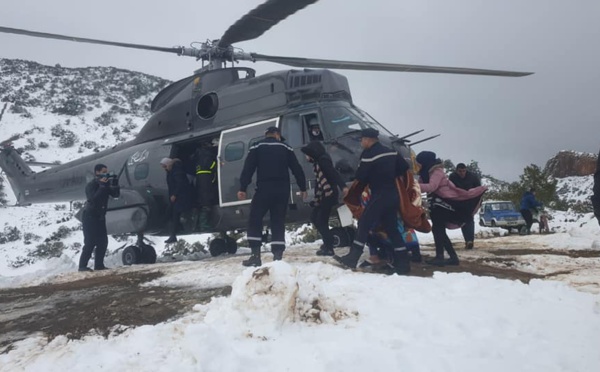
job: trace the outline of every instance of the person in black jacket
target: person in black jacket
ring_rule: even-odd
[[[210,142],[204,142],[199,146],[194,155],[194,160],[196,165],[195,170],[196,192],[196,205],[199,210],[198,219],[199,231],[210,231],[211,227],[209,221],[211,207],[214,203],[218,192],[217,185],[217,148]]]
[[[312,163],[316,179],[315,190],[315,199],[309,203],[313,209],[311,216],[311,221],[323,239],[323,244],[316,254],[320,256],[334,256],[334,251],[333,247],[334,239],[329,228],[329,221],[331,210],[338,202],[339,193],[338,188],[346,194],[349,191],[340,175],[336,170],[333,165],[331,157],[327,154],[325,148],[321,142],[316,141],[310,143],[300,150],[306,155],[308,161]]]
[[[409,167],[405,159],[396,152],[382,145],[378,139],[379,132],[372,128],[362,130],[361,147],[364,149],[360,157],[360,163],[355,175],[356,179],[363,188],[368,185],[371,191],[371,197],[358,221],[358,231],[348,254],[342,257],[334,256],[335,259],[347,267],[355,268],[363,252],[369,232],[372,228],[381,224],[392,243],[393,251],[393,261],[394,271],[398,274],[408,274],[410,270],[410,265],[407,254],[407,250],[397,226],[397,214],[399,206],[399,196],[396,184],[396,178],[405,174]]]
[[[594,213],[600,225],[600,153],[599,151],[597,163],[597,167],[596,171],[594,175],[594,182],[593,191],[592,202]]]
[[[84,244],[81,254],[79,264],[79,271],[92,271],[87,266],[92,254],[95,248],[94,270],[105,270],[104,259],[108,245],[108,241],[105,217],[109,196],[117,198],[120,194],[120,188],[116,176],[109,175],[107,166],[103,164],[97,164],[94,168],[94,178],[86,186],[85,191],[87,200],[82,215],[82,223],[84,238]]]
[[[166,171],[166,179],[168,190],[170,204],[167,213],[171,220],[170,232],[170,236],[165,242],[166,244],[177,242],[176,232],[179,226],[182,213],[192,208],[192,203],[193,193],[192,186],[189,182],[181,160],[176,158],[163,158],[160,163],[161,167]]]
[[[252,199],[247,232],[247,237],[252,253],[250,258],[241,263],[245,266],[258,266],[262,265],[260,250],[262,243],[262,220],[268,210],[270,217],[270,225],[272,233],[271,248],[274,260],[281,260],[285,249],[285,219],[290,191],[290,185],[289,170],[291,170],[302,193],[302,198],[306,198],[306,182],[304,173],[296,157],[292,148],[283,142],[279,128],[275,127],[268,127],[265,133],[266,138],[258,142],[250,148],[240,177],[240,188],[237,195],[239,200],[246,200],[246,190],[252,179],[253,173],[257,172],[256,191]]]
[[[449,176],[449,180],[454,183],[454,185],[461,189],[468,190],[475,187],[481,186],[481,182],[479,178],[475,173],[468,171],[466,166],[463,162],[456,165],[456,170]],[[475,231],[474,220],[470,218],[461,228],[465,243],[465,249],[474,249],[474,239]]]

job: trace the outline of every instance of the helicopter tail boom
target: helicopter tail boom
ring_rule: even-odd
[[[5,147],[0,147],[0,167],[4,172],[17,198],[18,203],[26,203],[26,197],[28,193],[28,189],[27,185],[35,173],[31,169],[12,146]]]

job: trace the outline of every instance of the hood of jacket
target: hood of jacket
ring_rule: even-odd
[[[326,152],[325,148],[322,143],[317,141],[314,141],[301,148],[302,152],[310,157],[315,161],[318,159],[322,156],[326,154]]]

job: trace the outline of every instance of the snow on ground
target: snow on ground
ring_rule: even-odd
[[[285,262],[271,263],[270,254],[265,254],[264,267],[245,269],[240,264],[242,255],[158,264],[151,268],[166,273],[146,286],[186,286],[205,288],[234,285],[230,297],[218,297],[180,318],[155,325],[124,329],[118,328],[108,338],[92,334],[76,341],[62,335],[49,341],[41,333],[14,344],[11,350],[0,355],[0,371],[228,371],[507,371],[600,371],[600,295],[589,289],[590,281],[599,281],[600,259],[549,255],[524,255],[518,257],[519,269],[536,273],[569,271],[570,266],[590,265],[589,269],[574,274],[555,277],[556,281],[534,280],[527,284],[516,281],[460,274],[436,273],[433,278],[386,276],[347,271],[330,264],[331,258],[308,260],[291,252],[315,251],[317,243],[291,246]],[[590,215],[574,218],[557,214],[551,222],[555,234],[522,236],[497,229],[476,227],[478,236],[495,237],[476,241],[476,245],[497,245],[542,250],[600,250],[600,226]],[[99,273],[74,273],[79,252],[74,248],[60,257],[13,269],[6,262],[24,252],[26,247],[9,247],[4,243],[0,263],[0,287],[13,287],[69,281]],[[148,270],[148,266],[121,267],[119,254],[114,254],[106,260],[118,273],[136,270]],[[39,205],[35,213],[47,212],[45,220],[53,221],[66,211]],[[24,209],[8,209],[0,217],[0,223],[14,222]],[[55,230],[56,226],[33,221],[33,231],[42,236]],[[81,230],[75,230],[66,240],[66,245],[82,241]],[[419,233],[420,242],[431,252],[432,236]],[[459,248],[462,243],[460,229],[448,233]],[[121,243],[111,239],[109,249],[114,252]],[[484,254],[476,249],[472,252],[460,251],[461,256]],[[154,238],[159,251],[163,250],[162,239]]]

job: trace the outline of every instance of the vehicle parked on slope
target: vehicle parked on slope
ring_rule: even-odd
[[[498,201],[494,200],[492,201],[484,201],[479,212],[479,222],[480,226],[495,227],[499,227],[504,228],[510,231],[513,228],[521,229],[526,223],[519,211],[517,211],[514,205],[511,201]]]

